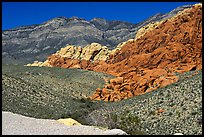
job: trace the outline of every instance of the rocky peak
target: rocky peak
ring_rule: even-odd
[[[78,26],[79,25],[86,26],[87,25],[91,25],[90,22],[89,22],[82,18],[75,16],[74,16],[68,19],[68,26],[67,27],[75,25]]]
[[[166,19],[170,18],[179,12],[184,11],[182,10],[190,8],[194,5],[182,5],[184,6],[180,6],[165,14],[161,16],[163,20]]]
[[[102,23],[100,22],[107,23],[107,20],[103,18],[93,18],[93,19],[89,21],[91,22],[97,22]]]
[[[82,18],[80,18],[76,16],[72,16],[72,17],[68,19],[73,20],[85,20]]]
[[[43,24],[47,26],[48,25],[52,26],[56,28],[58,28],[60,26],[65,26],[63,25],[67,24],[67,18],[65,17],[57,17],[55,18],[50,20],[43,23]]]
[[[89,22],[95,25],[95,27],[101,30],[107,30],[109,25],[107,21],[108,20],[106,20],[102,18],[94,18]]]
[[[180,6],[176,8],[169,12],[170,13],[178,13],[178,12],[183,10],[187,8],[190,8],[194,5],[182,5],[184,6]]]
[[[70,21],[73,22],[73,21],[76,22],[82,22],[86,21],[87,22],[85,19],[75,16],[73,16],[67,20],[69,20],[70,23]]]

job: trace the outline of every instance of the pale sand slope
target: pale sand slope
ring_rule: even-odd
[[[65,124],[55,121],[57,120],[43,119],[38,119],[24,116],[17,114],[16,114],[9,112],[2,111],[2,135],[122,135],[127,134],[121,130],[117,129],[108,130],[100,129],[96,127],[82,125],[76,126],[77,125],[71,126],[66,126]]]

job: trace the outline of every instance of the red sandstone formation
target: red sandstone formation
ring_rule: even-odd
[[[48,59],[50,65],[53,66],[67,68],[75,68],[91,70],[101,72],[103,72],[117,76],[117,78],[111,80],[106,84],[104,88],[100,89],[98,88],[90,98],[94,100],[114,101],[118,101],[124,99],[134,96],[140,95],[151,91],[168,85],[175,82],[179,79],[174,73],[175,72],[181,73],[193,70],[198,70],[202,69],[202,65],[201,61],[202,57],[202,5],[200,4],[194,6],[190,9],[186,10],[178,15],[159,24],[154,29],[150,30],[142,36],[135,40],[127,43],[120,49],[110,56],[109,60],[105,61],[98,61],[90,62],[92,61],[73,59],[65,58],[55,55],[51,55]]]

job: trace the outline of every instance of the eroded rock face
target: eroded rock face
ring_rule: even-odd
[[[105,87],[101,89],[96,89],[95,93],[90,98],[94,100],[117,101],[134,96],[140,95],[165,86],[178,81],[178,77],[173,74],[176,72],[181,73],[189,71],[202,69],[202,65],[201,61],[202,57],[202,4],[196,4],[191,8],[187,9],[171,18],[158,23],[149,29],[143,31],[138,39],[132,39],[120,45],[118,45],[119,49],[110,51],[111,54],[104,60],[94,60],[95,51],[99,52],[102,47],[98,45],[91,51],[83,52],[83,55],[89,55],[85,58],[77,59],[73,59],[54,54],[48,57],[48,62],[50,66],[54,66],[66,68],[77,68],[103,72],[117,76],[118,78],[107,81]]]
[[[96,60],[94,59],[96,55],[100,52],[101,52],[102,48],[102,45],[101,45],[97,43],[92,43],[89,47],[89,45],[83,48],[81,55],[81,59],[88,60]],[[107,49],[106,49],[107,51],[109,50]]]
[[[136,34],[135,38],[139,38],[145,34],[147,32],[156,28],[157,28],[157,26],[161,24],[163,21],[158,21],[160,22],[153,22],[139,29]]]
[[[35,61],[31,64],[27,64],[26,66],[47,66],[51,67],[53,65],[49,65],[55,60],[55,62],[59,59],[60,59],[60,61],[57,61],[64,65],[63,61],[67,62],[67,63],[64,64],[71,64],[66,61],[64,60],[69,60],[70,62],[70,59],[76,60],[80,60],[79,62],[83,61],[82,62],[82,66],[84,66],[84,61],[82,60],[89,61],[104,61],[108,60],[110,55],[115,53],[116,51],[121,49],[123,46],[129,42],[133,41],[135,39],[131,39],[126,42],[123,42],[118,45],[115,49],[111,50],[110,50],[105,46],[100,45],[102,44],[96,43],[92,43],[82,48],[80,46],[78,47],[73,45],[69,45],[63,48],[62,48],[54,54],[49,57],[45,62]],[[63,67],[67,68],[69,66],[63,65]],[[63,58],[64,59],[61,59],[59,58]]]

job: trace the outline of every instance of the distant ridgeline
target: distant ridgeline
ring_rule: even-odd
[[[2,64],[20,64],[24,65],[36,61],[45,61],[48,56],[63,48],[67,45],[74,45],[75,48],[80,46],[82,48],[88,45],[93,45],[90,43],[97,43],[101,45],[108,47],[103,49],[105,55],[109,55],[109,50],[111,51],[117,47],[117,45],[130,39],[134,39],[136,32],[141,28],[152,22],[160,21],[169,18],[173,16],[184,9],[191,7],[193,5],[185,5],[177,8],[168,13],[164,14],[159,13],[137,24],[134,24],[122,21],[110,21],[103,19],[99,18],[95,18],[90,21],[87,21],[81,18],[75,17],[70,18],[62,17],[55,18],[41,24],[34,25],[28,26],[24,26],[8,30],[2,31]],[[136,13],[134,18],[138,18]],[[79,53],[81,48],[75,50],[77,50]],[[107,57],[103,56],[103,60]],[[90,58],[94,60],[98,58]],[[103,54],[102,50],[100,53]]]

